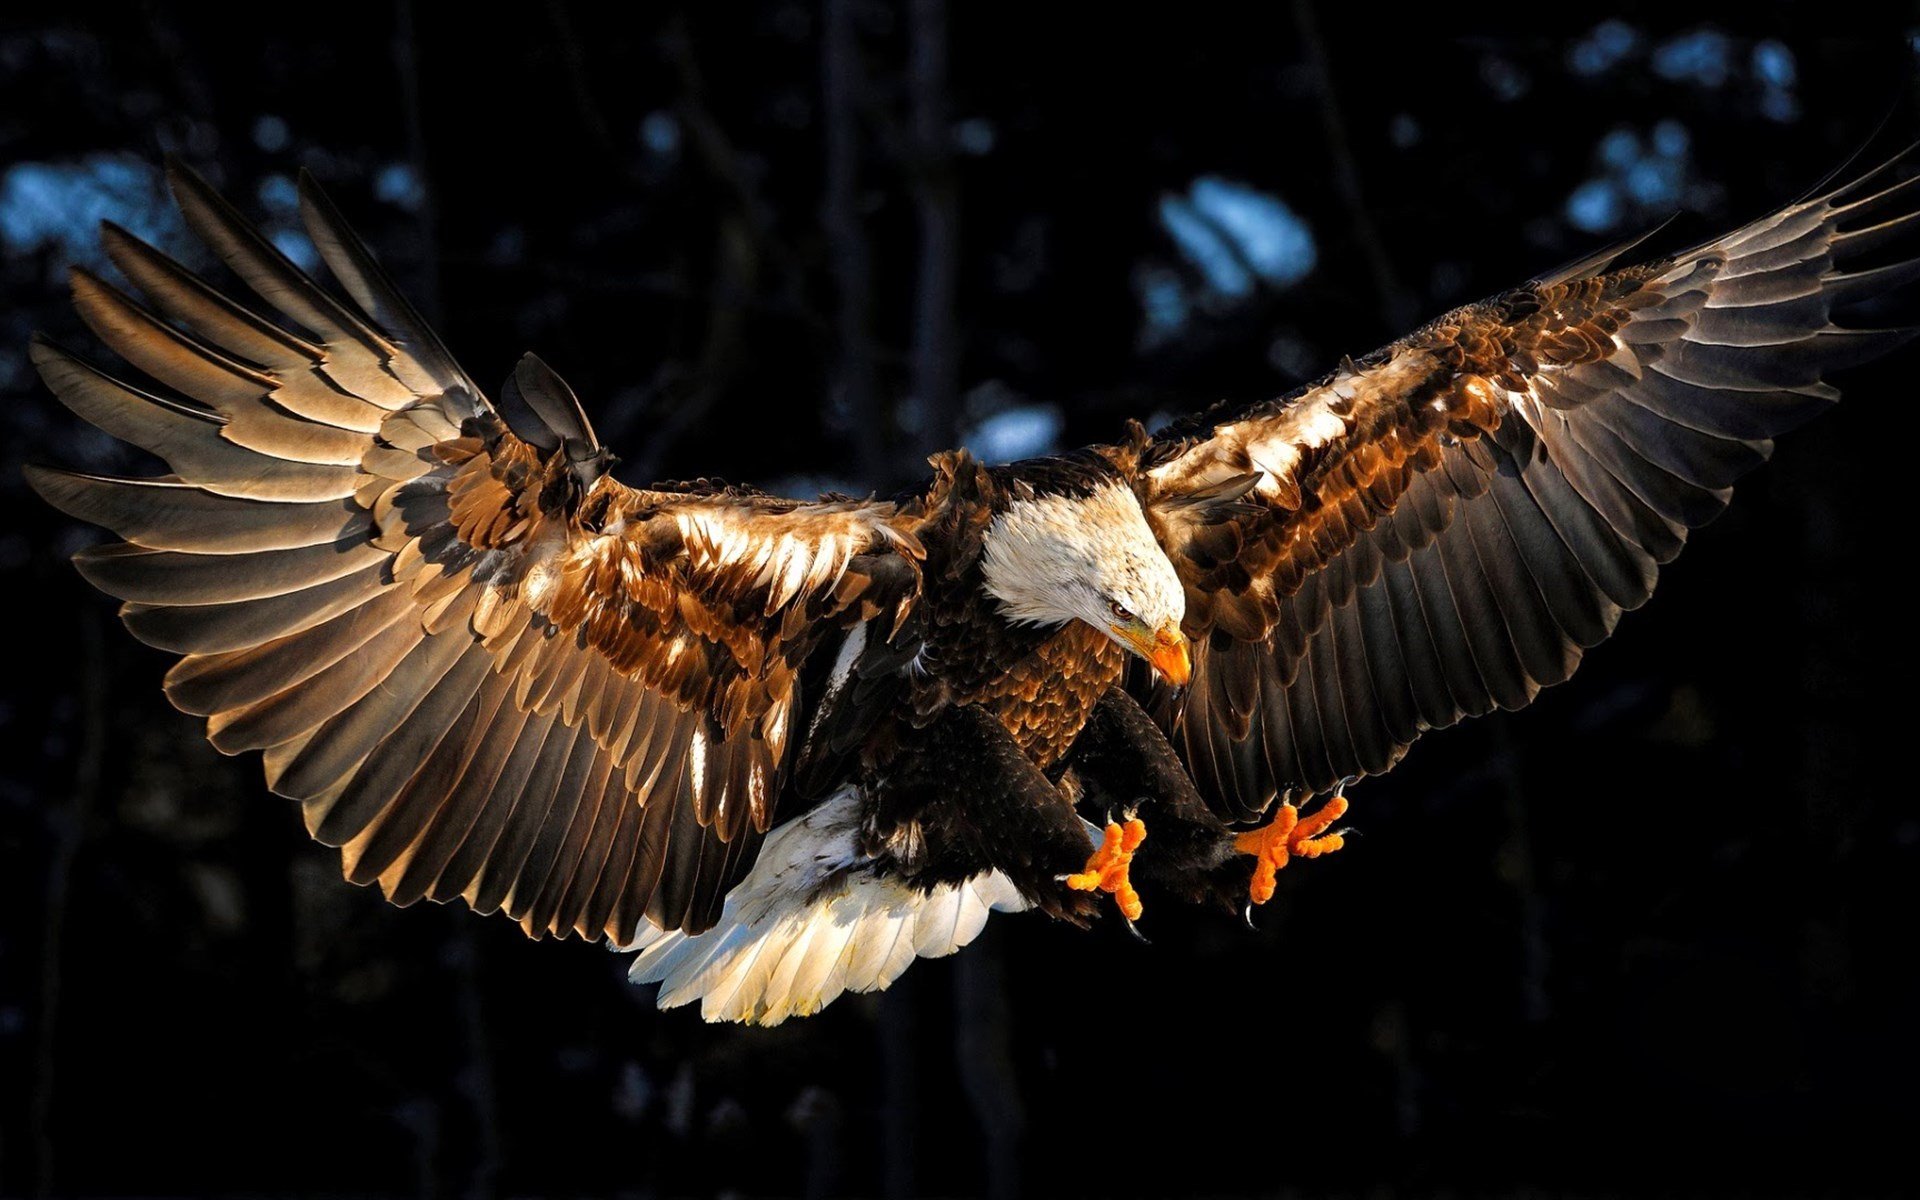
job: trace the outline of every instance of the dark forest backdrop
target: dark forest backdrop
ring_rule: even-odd
[[[318,174],[483,382],[534,348],[575,384],[633,479],[713,473],[784,489],[892,487],[957,438],[996,458],[1113,435],[1123,420],[1281,392],[1431,316],[1681,209],[1670,247],[1799,194],[1885,116],[1913,129],[1913,8],[1889,4],[1876,25],[1834,29],[1831,4],[1754,3],[1735,26],[1651,4],[1517,28],[1300,0],[1262,13],[1180,4],[1138,18],[1034,4],[767,0],[741,5],[219,6],[152,0],[135,6],[13,5],[0,18],[0,510],[0,590],[9,607],[0,735],[0,1193],[1241,1194],[1901,1190],[1920,1117],[1920,813],[1900,766],[1911,732],[1909,450],[1915,353],[1847,380],[1850,402],[1790,441],[1575,680],[1527,710],[1429,737],[1393,777],[1358,787],[1352,849],[1287,871],[1257,930],[1152,905],[1148,945],[1003,917],[962,957],[915,966],[899,988],[769,1032],[704,1026],[686,1010],[660,1015],[603,948],[527,942],[509,923],[427,906],[401,912],[346,884],[248,760],[221,760],[159,695],[162,656],[138,647],[63,560],[91,535],[30,500],[17,469],[28,458],[119,471],[141,465],[51,401],[24,363],[30,330],[88,345],[62,294],[67,265],[99,262],[92,222],[108,216],[191,256],[155,173],[162,152],[185,155],[306,258],[292,228],[296,169]]]

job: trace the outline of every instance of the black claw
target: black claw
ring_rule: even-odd
[[[1128,932],[1143,945],[1151,945],[1150,941],[1139,929],[1136,923],[1130,920],[1126,920],[1125,923]]]
[[[1258,932],[1258,928],[1254,921],[1255,905],[1250,902],[1243,909],[1243,919],[1248,928],[1254,932]]]

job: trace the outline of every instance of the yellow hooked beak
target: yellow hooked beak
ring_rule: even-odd
[[[1113,626],[1116,636],[1135,649],[1151,666],[1159,677],[1174,687],[1184,687],[1191,678],[1191,661],[1188,640],[1176,625],[1169,624],[1152,633],[1141,625],[1130,627]]]

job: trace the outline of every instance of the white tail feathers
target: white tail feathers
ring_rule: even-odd
[[[855,850],[860,805],[851,788],[770,833],[750,874],[729,894],[716,927],[694,937],[643,922],[632,946],[640,952],[629,973],[633,982],[662,984],[657,1003],[664,1009],[700,1000],[703,1019],[771,1025],[819,1010],[845,991],[865,992],[887,988],[916,957],[941,957],[969,944],[982,930],[991,911],[1023,911],[1028,905],[1005,875],[993,871],[926,891],[872,872]]]

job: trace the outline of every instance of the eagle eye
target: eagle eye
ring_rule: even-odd
[[[1108,601],[1109,610],[1116,619],[1124,623],[1133,621],[1135,617],[1131,611],[1117,601]]]

